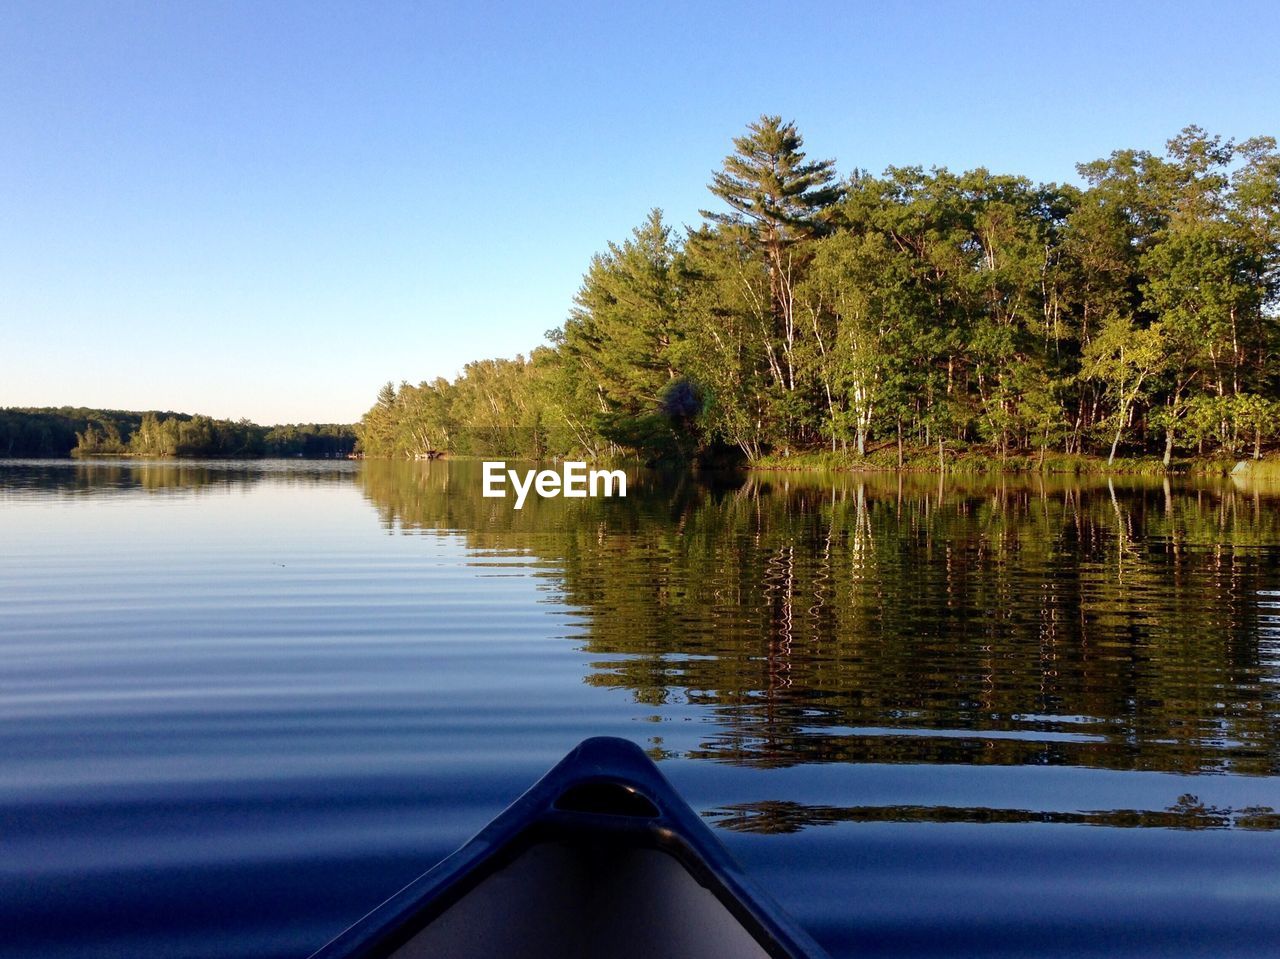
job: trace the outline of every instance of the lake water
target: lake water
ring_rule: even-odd
[[[0,954],[13,957],[304,956],[469,837],[584,736],[611,733],[642,744],[743,865],[836,956],[1268,956],[1280,951],[1280,491],[1218,482],[753,474],[712,479],[633,473],[626,500],[532,500],[518,513],[508,500],[482,499],[476,463],[0,463]]]

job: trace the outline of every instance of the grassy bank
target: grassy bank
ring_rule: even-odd
[[[901,469],[913,472],[948,472],[972,474],[1039,472],[1061,474],[1108,474],[1161,475],[1167,473],[1206,475],[1227,475],[1240,461],[1221,457],[1175,458],[1167,469],[1159,457],[1117,457],[1111,464],[1102,456],[1026,452],[1003,455],[990,448],[944,449],[941,462],[937,448],[908,447],[903,452]],[[897,446],[891,444],[869,451],[864,457],[850,451],[812,451],[764,456],[748,464],[752,469],[822,471],[875,471],[900,469]],[[1280,457],[1247,462],[1242,469],[1254,475],[1273,474],[1280,478]]]

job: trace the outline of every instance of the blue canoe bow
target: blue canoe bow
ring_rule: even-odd
[[[708,827],[681,798],[639,746],[623,739],[599,737],[585,740],[468,843],[316,952],[311,959],[377,959],[551,957],[562,959],[681,957],[688,959],[825,959],[825,953],[803,930],[746,877]]]

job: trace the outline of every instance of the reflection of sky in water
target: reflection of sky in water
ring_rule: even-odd
[[[1261,664],[1268,669],[1263,681],[1274,683],[1280,682],[1280,590],[1259,590],[1258,644]]]

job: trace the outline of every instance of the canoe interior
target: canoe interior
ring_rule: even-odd
[[[658,849],[610,847],[606,844],[547,841],[534,844],[501,869],[492,873],[392,954],[397,959],[422,959],[447,956],[457,959],[494,959],[512,957],[571,959],[648,959],[662,955],[697,959],[767,959],[768,954],[709,890],[699,883],[676,858]]]

